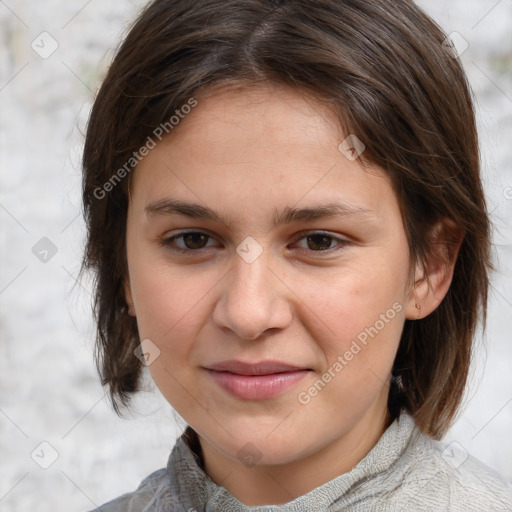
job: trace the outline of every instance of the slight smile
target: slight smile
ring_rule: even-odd
[[[248,400],[261,400],[277,396],[296,383],[309,373],[311,369],[276,361],[265,361],[257,363],[247,363],[235,360],[212,364],[205,368],[210,376],[224,391],[237,398]]]

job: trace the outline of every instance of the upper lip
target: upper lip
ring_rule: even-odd
[[[207,369],[211,370],[228,372],[240,375],[269,375],[279,373],[303,370],[307,370],[308,368],[293,365],[278,361],[271,360],[252,363],[235,360],[229,360],[216,363],[208,366]]]

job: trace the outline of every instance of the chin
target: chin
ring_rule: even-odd
[[[305,437],[291,430],[279,431],[276,427],[279,423],[274,420],[270,427],[268,422],[258,423],[252,419],[226,426],[226,430],[234,435],[232,437],[222,429],[221,437],[213,438],[208,436],[215,448],[231,459],[240,461],[249,467],[254,464],[263,465],[281,465],[290,463],[309,455],[315,451],[313,446],[308,446],[308,442],[311,438],[312,431]]]

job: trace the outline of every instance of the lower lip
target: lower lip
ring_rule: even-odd
[[[295,384],[308,374],[310,370],[302,370],[275,374],[255,376],[240,375],[227,372],[219,371],[207,370],[212,379],[223,389],[230,394],[238,398],[249,400],[260,400],[274,397],[282,393]]]

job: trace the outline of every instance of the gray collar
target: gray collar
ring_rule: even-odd
[[[413,434],[421,435],[410,415],[403,411],[388,428],[374,447],[354,468],[304,495],[282,505],[266,505],[249,507],[242,503],[224,488],[214,483],[201,467],[202,460],[193,450],[197,450],[197,439],[194,432],[189,429],[179,438],[169,458],[167,469],[175,496],[179,497],[180,504],[185,511],[190,510],[216,512],[294,512],[299,511],[324,512],[334,506],[348,505],[361,498],[369,489],[383,485],[389,472],[412,441]]]

